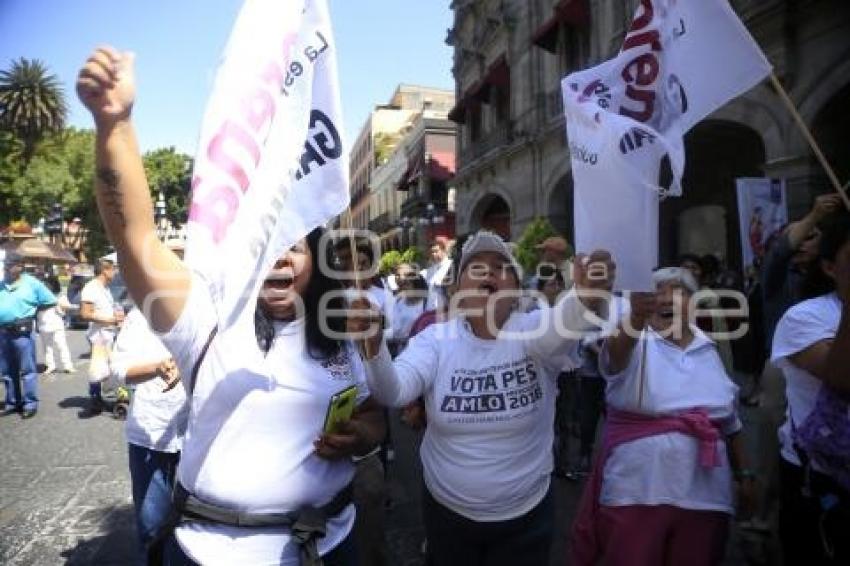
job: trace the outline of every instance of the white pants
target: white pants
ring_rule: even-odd
[[[54,350],[58,352],[60,362],[64,370],[74,371],[74,366],[67,342],[65,330],[60,329],[53,331],[46,331],[42,330],[40,334],[45,350],[45,363],[47,367],[47,371],[52,371],[56,369],[54,354]]]

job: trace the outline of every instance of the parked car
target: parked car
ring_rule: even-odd
[[[68,312],[66,316],[66,323],[69,328],[74,329],[84,329],[88,327],[88,322],[81,319],[79,315],[80,299],[82,289],[88,281],[94,277],[94,272],[92,266],[78,266],[74,271],[69,281],[66,293],[69,302],[76,307]]]

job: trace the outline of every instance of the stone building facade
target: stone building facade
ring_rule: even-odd
[[[457,233],[488,226],[511,238],[518,238],[525,226],[535,217],[546,217],[572,240],[572,185],[559,83],[562,76],[612,57],[618,51],[639,0],[453,0],[454,22],[445,41],[453,46],[457,102],[449,116],[458,123],[458,169],[453,185],[457,190]],[[690,131],[686,137],[687,164],[684,179],[684,196],[662,202],[660,234],[662,261],[670,261],[683,252],[714,253],[735,267],[741,262],[734,178],[746,176],[766,176],[786,179],[792,219],[806,212],[814,195],[830,189],[826,177],[777,94],[766,82],[726,105]],[[733,7],[758,42],[844,183],[850,178],[850,146],[843,137],[850,124],[850,3],[840,0],[732,0]]]
[[[409,129],[415,118],[425,112],[441,112],[444,116],[454,103],[454,96],[452,92],[440,89],[412,85],[400,84],[386,104],[376,106],[361,129],[352,147],[349,158],[352,226],[357,229],[367,229],[375,216],[371,211],[373,198],[370,186],[374,171],[394,150]]]
[[[428,243],[437,236],[454,237],[455,231],[454,209],[450,202],[448,184],[455,174],[456,134],[456,125],[446,117],[448,112],[448,108],[441,110],[424,110],[412,118],[401,139],[390,156],[374,170],[371,183],[371,214],[370,229],[380,237],[384,249],[404,249],[411,246],[427,247]]]

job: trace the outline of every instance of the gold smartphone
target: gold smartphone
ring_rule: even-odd
[[[351,386],[333,395],[329,403],[323,429],[325,433],[332,434],[338,431],[339,425],[351,419],[356,405],[357,391],[357,386]]]

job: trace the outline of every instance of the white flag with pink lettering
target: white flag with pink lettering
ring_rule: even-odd
[[[325,224],[348,205],[348,156],[341,135],[341,117],[336,68],[336,53],[326,0],[246,0],[235,23],[206,109],[193,175],[186,261],[209,282],[218,311],[220,328],[230,326],[248,305],[252,308],[262,280],[282,253],[317,226]]]
[[[757,85],[772,71],[770,65],[726,0],[641,0],[618,56],[590,69],[572,74],[563,79],[562,86],[574,183],[576,250],[586,252],[600,247],[612,251],[618,264],[617,288],[643,290],[651,287],[651,271],[658,263],[658,205],[661,196],[681,194],[680,184],[685,162],[683,136],[691,127],[730,100]],[[663,163],[668,163],[668,187],[660,187]]]

